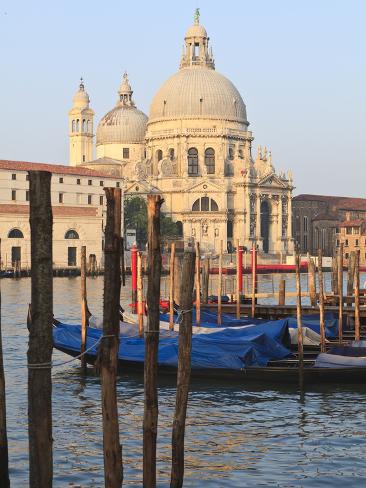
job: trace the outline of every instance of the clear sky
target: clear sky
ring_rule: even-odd
[[[366,0],[255,0],[187,0],[183,1],[101,0],[0,0],[0,158],[68,164],[68,136],[67,113],[82,74],[98,120],[114,106],[123,70],[128,70],[137,106],[148,114],[151,99],[163,81],[177,70],[185,31],[193,21],[194,8],[201,7],[201,22],[208,31],[213,46],[216,68],[233,82],[242,94],[255,140],[252,145],[265,145],[272,150],[275,168],[281,170],[292,169],[297,193],[314,193],[366,197],[365,152],[364,146],[366,127],[366,45],[365,38]]]

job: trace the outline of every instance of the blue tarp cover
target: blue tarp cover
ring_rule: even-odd
[[[282,359],[292,354],[284,345],[288,339],[288,320],[279,320],[261,325],[257,325],[241,328],[225,328],[217,332],[202,334],[197,333],[192,336],[192,351],[191,362],[192,368],[198,369],[207,368],[211,369],[218,368],[238,370],[248,367],[263,366],[267,365],[269,360]],[[136,335],[136,326],[131,326],[126,324],[120,337],[119,359],[129,361],[144,362],[144,340]],[[76,352],[80,352],[81,330],[79,325],[59,324],[53,331],[54,347]],[[158,361],[159,365],[176,367],[178,359],[178,332],[162,330],[160,335]],[[92,348],[88,354],[95,355],[97,347],[93,347],[103,333],[100,329],[88,328],[87,349]]]

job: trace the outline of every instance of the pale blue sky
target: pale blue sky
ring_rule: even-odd
[[[24,160],[68,164],[67,114],[81,74],[85,80],[97,121],[115,105],[117,91],[123,71],[128,70],[137,106],[148,114],[151,99],[163,81],[177,70],[185,31],[192,22],[194,9],[198,6],[201,10],[201,22],[209,32],[217,69],[231,80],[242,94],[255,139],[253,144],[267,145],[272,151],[276,170],[293,169],[296,194],[302,192],[366,197],[365,181],[366,53],[365,31],[366,1],[310,0],[301,2],[293,0],[219,1],[215,0],[155,1],[76,0],[42,1],[0,0],[0,159]]]

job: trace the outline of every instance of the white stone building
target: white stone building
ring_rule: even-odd
[[[243,99],[233,83],[215,70],[215,64],[206,29],[199,23],[199,16],[196,12],[195,22],[186,32],[179,70],[162,85],[153,98],[148,117],[136,107],[132,97],[133,93],[125,73],[120,87],[116,106],[101,119],[96,132],[96,160],[90,157],[93,151],[93,112],[89,105],[89,97],[82,82],[69,115],[70,139],[70,165],[81,165],[124,178],[126,195],[145,195],[154,192],[159,193],[166,199],[162,210],[180,224],[184,239],[195,238],[205,250],[217,250],[222,240],[225,248],[230,243],[235,246],[237,240],[248,248],[254,245],[266,253],[293,253],[291,222],[291,199],[293,186],[291,173],[275,173],[271,152],[258,146],[256,158],[252,157],[252,132],[248,130],[249,124]]]
[[[103,232],[106,214],[106,200],[104,187],[116,187],[122,186],[122,180],[100,172],[81,167],[72,167],[59,165],[0,160],[0,229],[2,269],[14,267],[16,261],[20,261],[22,268],[30,267],[31,262],[30,255],[29,192],[28,170],[43,170],[52,172],[51,189],[51,196],[53,216],[53,262],[55,268],[66,268],[70,266],[80,266],[80,252],[81,246],[86,245],[87,259],[91,254],[96,257],[97,265],[103,265]]]

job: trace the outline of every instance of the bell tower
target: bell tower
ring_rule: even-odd
[[[93,122],[94,112],[89,106],[90,100],[88,94],[85,90],[84,82],[81,77],[79,88],[73,99],[73,105],[69,113],[69,164],[72,166],[76,166],[81,165],[89,161],[93,160]]]

